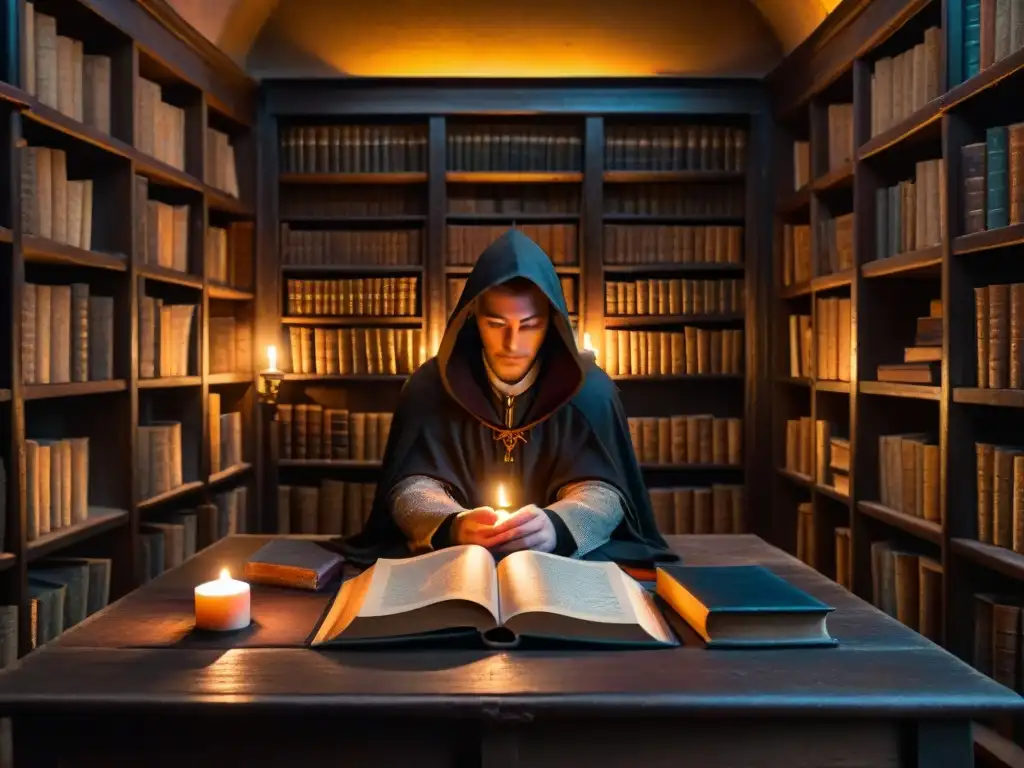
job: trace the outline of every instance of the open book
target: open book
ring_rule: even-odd
[[[312,646],[389,642],[456,634],[458,629],[476,634],[486,646],[510,647],[527,637],[589,643],[659,646],[679,644],[648,592],[613,563],[585,562],[533,551],[520,551],[506,556],[498,565],[488,550],[475,544],[448,548],[407,559],[379,559],[375,565],[343,585],[312,640]]]

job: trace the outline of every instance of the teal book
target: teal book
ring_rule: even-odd
[[[981,65],[981,0],[963,0],[963,55],[964,81],[980,73]]]
[[[990,230],[1008,226],[1009,222],[1008,178],[1008,128],[1000,126],[986,129],[986,192],[985,197],[986,229]]]
[[[760,565],[730,566],[678,566],[666,565],[657,567],[656,593],[701,636],[709,648],[728,648],[833,646],[839,643],[827,633],[827,616],[833,609]]]

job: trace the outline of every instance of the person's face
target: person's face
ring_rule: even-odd
[[[513,292],[498,286],[484,292],[480,298],[476,313],[476,317],[485,357],[492,371],[503,381],[510,384],[520,381],[530,369],[545,338],[550,319],[550,305],[543,293],[536,287],[523,291]]]

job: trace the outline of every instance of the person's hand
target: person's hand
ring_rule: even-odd
[[[530,504],[521,508],[504,519],[490,530],[486,546],[493,552],[505,553],[528,549],[549,553],[555,549],[557,536],[554,526],[545,511],[535,505]]]
[[[452,543],[458,545],[477,544],[483,546],[488,546],[488,541],[493,529],[494,523],[500,518],[492,507],[482,506],[457,513],[450,530],[450,539]]]

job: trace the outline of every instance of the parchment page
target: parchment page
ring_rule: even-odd
[[[359,613],[359,617],[376,617],[405,613],[443,601],[462,600],[478,603],[489,611],[497,624],[499,615],[497,582],[493,556],[484,548],[474,544],[447,548],[408,559],[380,559],[375,563],[373,579]]]
[[[585,562],[534,551],[520,551],[508,556],[498,566],[498,575],[502,624],[519,613],[534,612],[555,613],[586,621],[605,623],[638,623],[632,602],[621,577],[621,572],[614,563]]]

